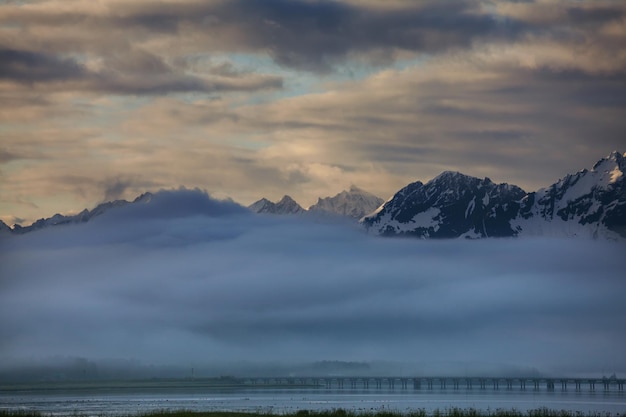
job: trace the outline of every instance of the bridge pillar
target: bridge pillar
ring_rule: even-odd
[[[507,390],[512,390],[513,381],[509,379],[506,380],[507,386]]]
[[[533,380],[534,388],[535,391],[539,390],[539,380],[535,380],[537,379]]]
[[[591,381],[590,379],[589,383],[590,387],[590,391],[595,391],[595,381]]]
[[[486,388],[486,381],[483,379],[481,379],[479,380],[480,384],[480,389],[485,390]]]
[[[418,390],[421,389],[421,380],[420,380],[416,378],[416,379],[413,380],[413,385],[414,389]]]
[[[555,387],[554,386],[554,381],[552,380],[548,380],[547,383],[547,388],[549,391],[553,391]]]
[[[525,390],[526,386],[526,381],[524,380],[520,380],[520,388],[521,390]]]
[[[567,389],[567,381],[565,380],[561,380],[561,383],[562,391],[566,391]]]
[[[433,388],[433,381],[432,379],[428,379],[427,381],[428,387],[428,389],[432,390]]]

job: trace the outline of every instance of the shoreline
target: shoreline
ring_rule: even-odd
[[[573,412],[565,410],[557,410],[545,408],[538,408],[524,412],[513,409],[496,409],[485,412],[471,408],[466,409],[451,407],[428,412],[423,409],[419,409],[405,413],[401,412],[380,410],[371,412],[350,411],[341,408],[324,411],[301,410],[284,414],[267,412],[209,411],[205,412],[183,410],[163,410],[141,413],[115,414],[115,417],[626,417],[626,411],[616,414],[601,412],[595,413]],[[0,417],[52,417],[56,414],[36,411],[10,410],[0,410]],[[92,417],[88,414],[74,413],[71,417]],[[106,417],[110,415],[98,413],[98,417]]]

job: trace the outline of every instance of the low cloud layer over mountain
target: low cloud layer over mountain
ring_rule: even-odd
[[[156,193],[151,201],[119,207],[80,225],[59,226],[23,235],[0,238],[0,355],[3,364],[57,355],[91,358],[135,358],[145,363],[182,365],[236,361],[389,360],[411,362],[501,363],[559,373],[626,372],[624,323],[626,319],[623,243],[534,239],[471,241],[423,241],[408,239],[382,239],[365,234],[350,222],[326,224],[321,218],[259,216],[234,203],[214,200],[198,190],[182,190]]]

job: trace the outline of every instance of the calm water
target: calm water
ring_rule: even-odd
[[[558,391],[550,392],[520,391],[438,390],[388,390],[331,390],[309,389],[246,389],[224,391],[180,390],[152,392],[0,392],[0,410],[12,409],[35,410],[56,415],[69,415],[77,413],[88,415],[141,413],[153,410],[169,409],[174,410],[183,409],[201,411],[254,411],[283,413],[304,409],[313,410],[342,408],[357,411],[370,411],[383,410],[407,411],[421,409],[428,411],[449,409],[454,407],[484,410],[511,409],[522,411],[544,407],[560,410],[617,414],[626,412],[626,395],[622,392],[592,392]]]

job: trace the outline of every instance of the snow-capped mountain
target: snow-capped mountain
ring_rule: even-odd
[[[286,194],[279,202],[275,203],[263,198],[247,207],[252,211],[258,213],[281,214],[300,214],[306,211],[294,200]]]
[[[615,239],[626,238],[626,158],[624,154],[614,152],[589,169],[567,176],[550,186],[528,194],[517,186],[506,184],[495,184],[487,178],[481,179],[454,172],[445,172],[424,185],[420,181],[410,184],[398,192],[378,210],[362,219],[362,223],[370,230],[382,235],[405,235],[428,238],[531,236],[535,235],[569,237],[583,236]]]
[[[511,223],[520,235],[578,236],[611,238],[626,237],[626,154],[614,152],[595,164],[591,170],[585,169],[575,174],[567,176],[550,186],[528,194],[521,200],[519,214]]]
[[[378,210],[362,219],[362,223],[370,230],[383,235],[407,235],[424,238],[484,237],[491,236],[495,237],[510,236],[515,234],[508,221],[518,213],[515,203],[526,194],[520,187],[506,184],[495,184],[489,178],[481,179],[464,175],[457,172],[446,171],[427,183],[417,182],[410,184],[398,192]]]
[[[309,212],[322,212],[351,217],[355,219],[359,219],[375,210],[383,204],[384,200],[353,185],[348,191],[343,191],[333,197],[319,198],[317,203],[309,207]]]
[[[585,237],[617,240],[626,239],[626,154],[614,152],[590,168],[566,176],[551,186],[529,193],[514,185],[493,183],[489,178],[480,179],[448,170],[425,184],[419,181],[409,184],[383,204],[381,199],[354,186],[332,197],[322,198],[308,209],[310,213],[333,214],[358,218],[368,212],[372,213],[361,218],[361,223],[371,232],[387,236],[401,235],[422,238],[472,238],[526,236]],[[20,234],[52,226],[83,223],[114,209],[131,203],[125,200],[102,203],[90,211],[86,209],[75,215],[68,216],[57,214],[49,218],[41,219],[26,227],[16,225],[12,228],[0,221],[0,235]],[[247,207],[257,213],[286,214],[302,214],[308,212],[286,194],[279,202],[275,203],[264,198]],[[153,194],[145,193],[136,198],[132,203],[145,203],[153,200]]]

